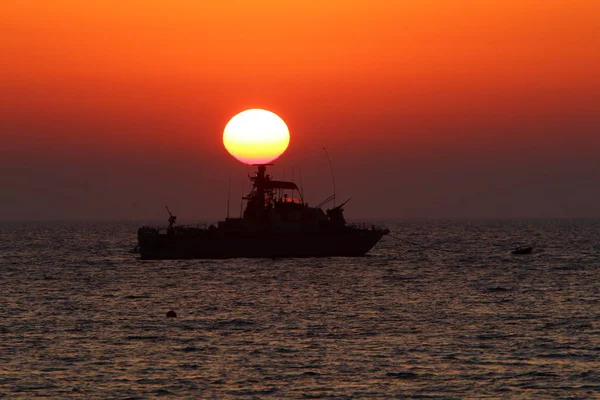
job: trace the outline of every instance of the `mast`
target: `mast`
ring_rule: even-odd
[[[255,201],[256,213],[257,216],[262,216],[264,211],[265,205],[265,200],[266,178],[265,174],[266,170],[266,167],[274,164],[255,164],[258,168],[257,176],[253,179],[256,190],[256,194],[254,200]]]
[[[257,190],[256,199],[256,203],[258,215],[261,215],[265,205],[265,179],[266,165],[258,165],[258,171],[255,183]]]

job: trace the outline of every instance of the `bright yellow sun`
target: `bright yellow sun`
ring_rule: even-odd
[[[223,143],[228,152],[241,162],[248,164],[267,164],[278,158],[288,147],[290,140],[290,136],[288,128],[284,121],[280,117],[274,113],[263,109],[249,109],[234,116],[225,127],[223,135]]]

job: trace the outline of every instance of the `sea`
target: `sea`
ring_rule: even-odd
[[[359,258],[141,261],[135,252],[137,222],[0,222],[0,398],[148,399],[152,398],[223,399],[424,399],[505,398],[580,399],[600,398],[600,220],[382,221],[392,231],[367,256]],[[521,244],[535,247],[531,255],[513,255],[510,251]],[[176,311],[177,318],[165,317],[170,310]]]

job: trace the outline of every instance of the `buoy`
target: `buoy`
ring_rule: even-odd
[[[171,309],[168,313],[167,311],[166,317],[169,318],[176,318],[177,316],[176,312],[172,310]]]

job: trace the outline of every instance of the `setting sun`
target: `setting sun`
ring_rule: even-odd
[[[228,152],[241,162],[248,164],[266,164],[278,158],[287,148],[290,141],[290,137],[288,128],[284,121],[274,113],[263,109],[251,109],[242,112],[233,117],[225,127],[223,135],[223,143]]]

